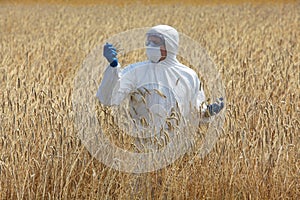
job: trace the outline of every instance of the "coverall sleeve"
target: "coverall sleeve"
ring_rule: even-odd
[[[126,74],[122,73],[122,69],[119,63],[117,67],[112,67],[108,66],[105,71],[103,77],[102,81],[97,92],[96,96],[100,101],[103,105],[109,106],[114,105],[119,105],[135,87],[133,74],[128,73]]]
[[[206,97],[204,91],[204,90],[201,86],[199,78],[197,81],[198,82],[198,86],[196,90],[196,96],[195,94],[196,102],[196,108],[197,106],[199,113],[200,111],[200,122],[201,124],[206,123],[210,123],[213,119],[214,118],[213,116],[209,117],[207,117],[206,118],[205,113],[207,110]]]

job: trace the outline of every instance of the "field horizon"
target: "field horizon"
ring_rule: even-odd
[[[79,6],[96,5],[115,5],[119,6],[134,5],[166,5],[170,4],[187,5],[201,6],[202,5],[228,5],[249,4],[280,4],[293,3],[297,3],[297,0],[241,0],[187,0],[183,2],[178,0],[167,0],[163,1],[155,0],[117,0],[113,1],[105,0],[87,0],[83,2],[78,0],[65,0],[67,1],[61,0],[1,0],[0,3],[5,4],[23,5],[26,4],[32,5],[33,4],[45,4],[68,5],[75,5]]]

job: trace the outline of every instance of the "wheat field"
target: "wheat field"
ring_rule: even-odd
[[[136,3],[111,4],[107,2],[90,4],[28,3],[5,2],[0,3],[0,146],[0,199],[300,199],[300,21],[300,2],[265,2],[254,4],[245,2],[230,4],[207,4],[199,3],[180,4],[172,2],[165,4],[144,4]],[[153,26],[159,24],[168,24],[190,37],[206,49],[221,74],[226,90],[226,117],[221,136],[211,152],[202,159],[189,153],[161,170],[139,175],[118,171],[106,166],[91,156],[77,136],[78,131],[74,126],[74,114],[72,104],[72,96],[74,79],[85,58],[95,46],[104,44],[111,35],[135,28]],[[136,62],[138,58],[133,55],[126,58],[128,63]],[[139,182],[138,188],[132,186],[132,182]]]

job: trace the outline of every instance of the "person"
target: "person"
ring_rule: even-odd
[[[169,127],[166,121],[175,111],[179,113],[183,119],[188,118],[191,113],[195,110],[200,113],[200,118],[204,121],[209,122],[212,116],[216,115],[223,109],[224,105],[223,98],[219,98],[216,102],[207,105],[205,94],[198,77],[195,71],[179,62],[176,57],[178,52],[179,42],[179,34],[173,27],[166,25],[158,25],[151,28],[146,34],[146,53],[148,60],[132,64],[122,68],[117,58],[117,50],[112,44],[106,43],[104,46],[103,54],[106,59],[110,63],[106,69],[102,80],[96,95],[99,100],[102,104],[107,106],[120,105],[125,99],[129,99],[129,113],[139,130],[152,130],[145,137],[153,136],[163,129],[168,129]]]

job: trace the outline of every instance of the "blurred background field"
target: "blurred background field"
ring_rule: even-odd
[[[156,4],[124,3],[130,1],[117,1],[112,5],[107,0],[99,4],[91,0],[84,5],[76,1],[61,2],[55,1],[34,3],[37,1],[0,1],[0,169],[0,199],[245,199],[300,199],[300,36],[300,1],[259,1],[260,3],[231,1],[227,3],[200,1],[190,1],[186,4],[170,2],[164,5]],[[227,111],[225,124],[218,142],[212,152],[203,159],[188,154],[163,170],[139,176],[116,171],[107,167],[92,157],[76,136],[72,108],[73,81],[84,60],[91,50],[99,45],[103,45],[110,36],[130,29],[154,26],[158,24],[168,24],[190,37],[206,49],[222,76],[226,90]],[[131,187],[131,183],[139,179],[141,183],[138,189]],[[136,62],[139,58],[133,57],[126,58],[128,62]]]
[[[229,5],[238,4],[248,3],[255,4],[261,4],[270,3],[274,4],[281,3],[295,3],[298,1],[296,0],[187,0],[183,1],[175,0],[166,0],[162,1],[156,0],[113,0],[115,1],[107,0],[88,0],[84,1],[76,0],[1,0],[0,2],[4,3],[23,4],[34,4],[38,3],[41,4],[55,4],[78,5],[102,5],[104,4],[109,5],[113,5],[122,6],[130,4],[144,4],[148,5],[152,4],[175,4],[188,5],[186,4],[193,5],[206,5],[227,4],[231,4]]]

